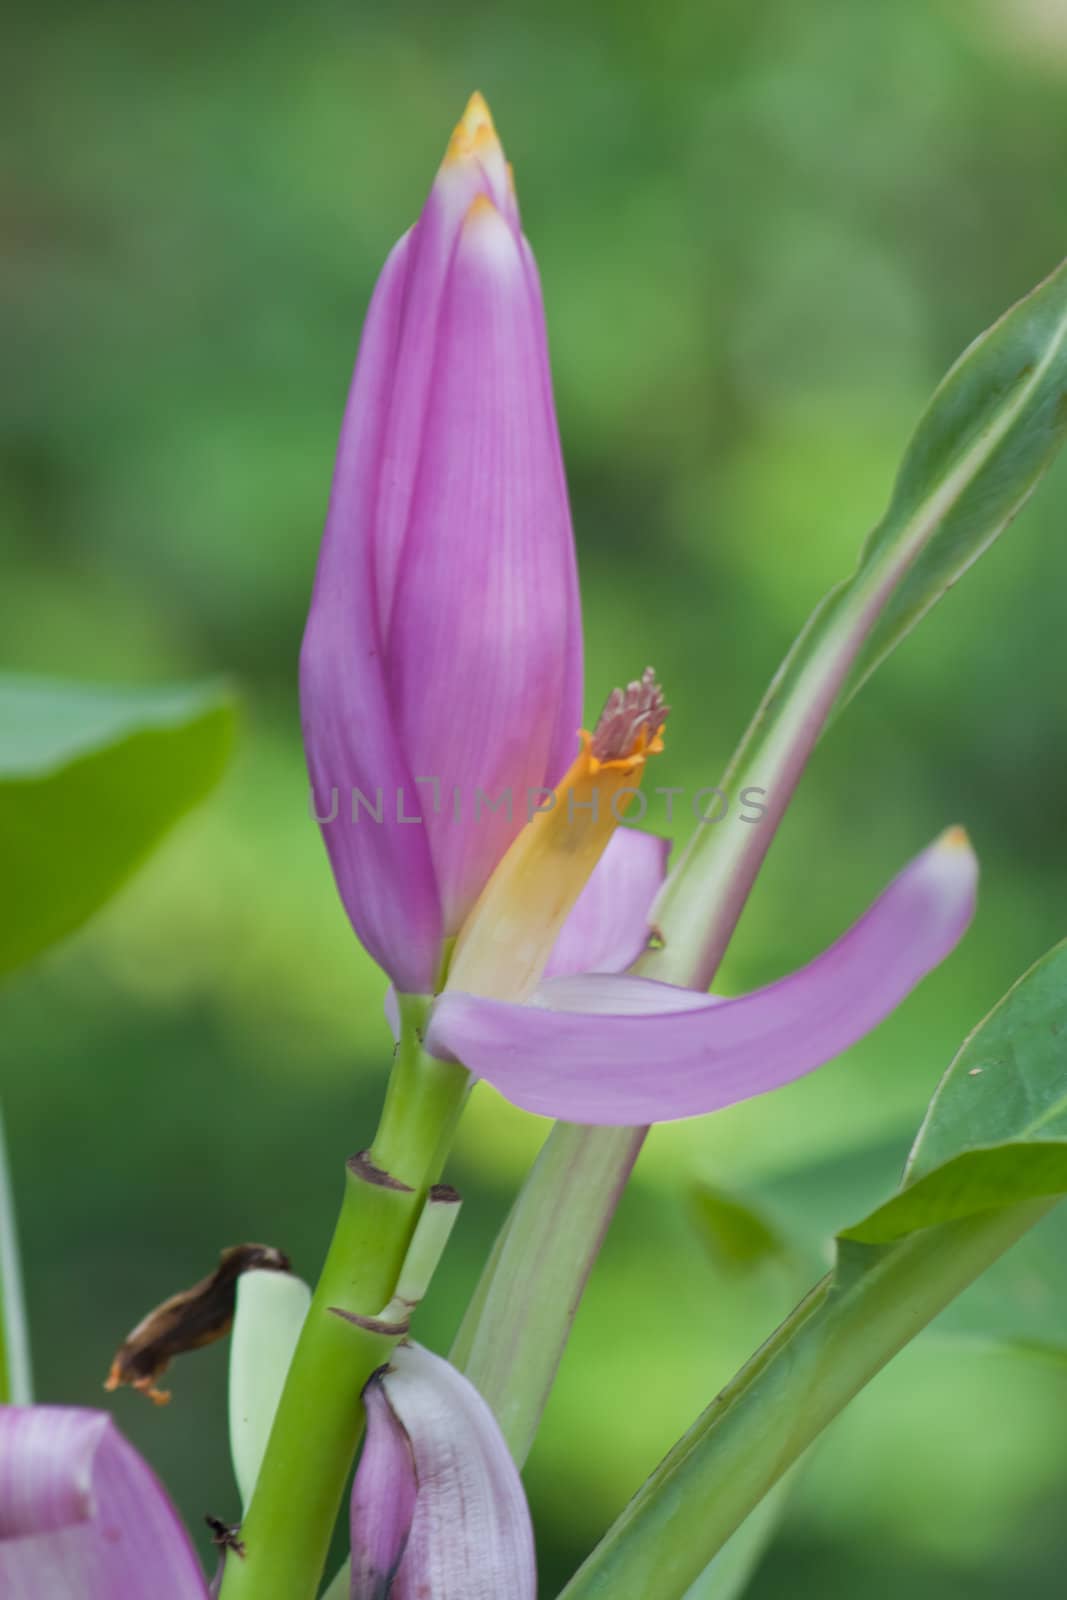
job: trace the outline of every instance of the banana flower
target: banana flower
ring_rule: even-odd
[[[526,798],[551,790],[569,763],[581,715],[582,661],[575,554],[549,375],[544,319],[536,266],[521,232],[512,180],[485,104],[476,94],[455,132],[420,218],[392,251],[371,300],[343,425],[326,527],[301,657],[301,714],[315,806],[342,900],[361,941],[405,994],[433,990],[446,941],[455,936],[495,865],[525,821]]]
[[[977,865],[963,830],[951,829],[907,867],[849,932],[805,969],[754,993],[729,1000],[625,974],[654,934],[651,906],[663,879],[666,845],[621,824],[662,741],[668,710],[652,671],[610,696],[593,731],[580,731],[582,641],[573,545],[552,399],[542,307],[533,258],[521,233],[511,177],[483,100],[475,95],[457,128],[420,219],[390,256],[370,306],[345,421],[300,668],[305,740],[316,808],[342,900],[359,936],[402,994],[437,995],[425,1041],[431,1054],[459,1061],[525,1109],[572,1121],[634,1125],[707,1112],[790,1081],[846,1049],[882,1020],[959,941],[974,911]]]

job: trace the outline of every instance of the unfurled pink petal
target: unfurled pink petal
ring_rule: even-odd
[[[352,1492],[352,1600],[486,1600],[535,1600],[536,1580],[532,1529],[520,1477],[490,1409],[471,1384],[444,1360],[415,1345],[400,1345],[388,1366],[373,1378],[367,1392],[367,1438]],[[385,1564],[402,1551],[391,1586]],[[414,1515],[408,1516],[412,1484],[416,1485]]]
[[[649,937],[649,911],[664,879],[670,842],[655,835],[620,826],[611,839],[566,922],[550,957],[545,974],[546,978],[583,973],[622,973],[643,952]]]
[[[189,1539],[159,1481],[105,1414],[71,1407],[0,1407],[0,1593],[4,1600],[207,1600],[208,1590]]]
[[[801,970],[763,989],[734,999],[721,999],[637,978],[598,976],[557,978],[543,984],[530,1004],[521,1007],[447,992],[435,1007],[427,1039],[435,1054],[453,1055],[526,1110],[579,1123],[637,1125],[706,1113],[788,1083],[841,1053],[881,1022],[956,945],[973,916],[978,865],[961,829],[951,830],[911,863],[843,938]]]

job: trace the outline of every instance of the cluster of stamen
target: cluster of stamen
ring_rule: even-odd
[[[629,683],[625,689],[616,688],[608,698],[595,727],[590,748],[591,755],[601,762],[622,760],[646,750],[662,730],[670,711],[653,669],[649,666],[639,680]]]

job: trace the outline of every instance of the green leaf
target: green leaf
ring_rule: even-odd
[[[703,1573],[686,1592],[684,1600],[737,1600],[746,1590],[772,1540],[783,1514],[792,1478],[788,1482],[783,1480],[766,1496],[730,1537]]]
[[[820,1433],[887,1362],[1047,1214],[1067,1188],[1067,941],[1034,965],[967,1040],[939,1085],[894,1196],[839,1236],[835,1266],[717,1397],[647,1481],[563,1593],[572,1600],[681,1600]],[[1030,1341],[1039,1344],[1050,1359],[1049,1340]]]
[[[28,1329],[24,1305],[13,1197],[7,1163],[3,1123],[0,1118],[0,1403],[29,1404],[32,1400],[32,1383]]]
[[[663,947],[641,959],[642,974],[704,988],[714,975],[771,840],[815,745],[835,709],[840,709],[907,633],[1005,528],[1033,490],[1067,434],[1067,262],[965,351],[935,393],[905,456],[886,515],[864,544],[855,574],[823,598],[782,663],[721,784],[731,796],[757,790],[765,813],[753,823],[737,805],[716,826],[699,828],[674,868],[652,913]]]
[[[1010,1347],[1051,1348],[1067,1343],[1067,1206],[1059,1206],[949,1307],[930,1331],[929,1337],[990,1342]]]
[[[941,1081],[907,1163],[900,1192],[842,1235],[846,1239],[882,1244],[922,1228],[1030,1198],[1067,1192],[1067,944],[1065,940],[1031,968],[965,1043]]]
[[[1067,261],[970,345],[950,370],[935,393],[904,458],[887,514],[865,543],[854,583],[909,561],[866,638],[843,697],[848,699],[886,656],[1011,521],[1050,464],[1067,433]]]
[[[995,1342],[1006,1349],[1058,1346],[1067,1330],[1067,1207],[1058,1207],[945,1310],[924,1339],[954,1338],[963,1346]],[[806,1280],[811,1282],[812,1268],[825,1269],[837,1231],[854,1218],[875,1209],[883,1195],[895,1192],[907,1153],[907,1142],[896,1138],[837,1151],[815,1162],[789,1167],[760,1179],[750,1192],[752,1203],[780,1236],[790,1240],[795,1255],[810,1264]]]
[[[206,795],[222,773],[233,739],[234,708],[227,690],[218,684],[146,689],[119,689],[0,675],[0,876],[4,885],[4,920],[0,932],[0,975],[24,963],[78,927],[121,885],[174,822]]]
[[[684,1600],[736,1600],[746,1591],[780,1520],[783,1486],[779,1485],[753,1511],[729,1539],[702,1574],[685,1593]]]

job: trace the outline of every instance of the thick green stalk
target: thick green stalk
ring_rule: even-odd
[[[245,1556],[227,1559],[221,1600],[314,1600],[363,1424],[361,1393],[371,1373],[387,1359],[393,1340],[382,1331],[360,1327],[335,1314],[333,1307],[371,1319],[387,1305],[396,1286],[410,1239],[430,1186],[436,1181],[468,1090],[466,1072],[427,1057],[418,1043],[423,1004],[406,1000],[402,1006],[402,1034],[379,1131],[371,1151],[349,1162],[340,1216],[290,1369],[241,1535]]]
[[[920,1231],[891,1246],[844,1245],[842,1263],[808,1297],[712,1403],[658,1467],[559,1597],[567,1600],[680,1600],[741,1523],[823,1430],[870,1379],[944,1307],[1057,1203],[1043,1198]]]
[[[449,1356],[492,1406],[515,1460],[521,1466],[530,1450],[586,1283],[618,1201],[644,1139],[644,1129],[602,1129],[559,1123],[552,1129],[497,1240]]]

